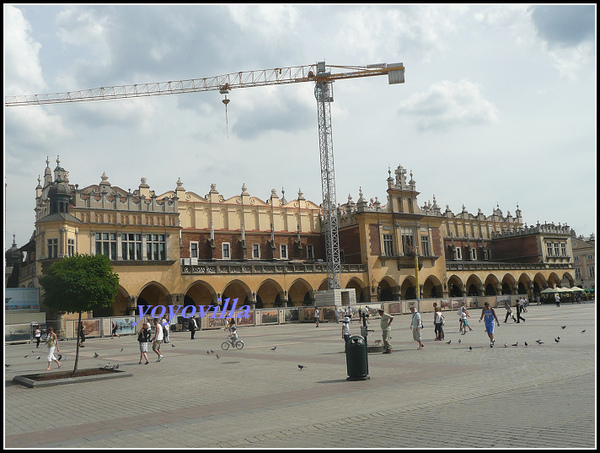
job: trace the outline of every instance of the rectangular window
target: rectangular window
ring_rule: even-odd
[[[252,247],[252,258],[255,259],[260,259],[260,244],[253,244]]]
[[[589,278],[595,278],[595,270],[594,266],[590,266],[588,269],[588,274]]]
[[[582,272],[581,274],[581,269],[577,267],[576,269],[575,267],[575,278],[577,279],[581,279],[582,277],[581,278]]]
[[[146,254],[147,260],[152,260],[157,261],[162,260],[166,260],[166,235],[162,234],[146,234]]]
[[[283,259],[288,259],[288,254],[287,245],[280,245],[280,258]]]
[[[190,257],[193,258],[198,258],[199,256],[199,243],[197,242],[190,242]]]
[[[306,245],[307,260],[308,259],[314,259],[314,246],[312,245]]]
[[[111,260],[117,260],[117,246],[116,233],[96,233],[96,254],[101,254],[107,256]]]
[[[574,258],[574,262],[579,262],[579,256],[575,256]]]
[[[547,243],[547,255],[549,256],[553,256],[553,252],[552,243]]]
[[[474,261],[478,260],[477,259],[477,252],[476,248],[471,248],[470,251],[470,259]]]
[[[557,242],[555,242],[554,245],[554,256],[560,256],[559,250],[560,251],[559,247],[559,243]]]
[[[142,249],[141,234],[123,233],[121,236],[121,244],[122,260],[142,260]]]
[[[422,235],[421,238],[422,255],[425,256],[430,256],[431,252],[429,244],[429,236],[425,235]]]
[[[461,247],[456,247],[455,250],[455,260],[462,260],[462,254]]]
[[[491,254],[491,250],[490,249],[486,249],[486,256],[487,260],[491,260],[492,258]]]
[[[73,239],[68,239],[67,250],[68,256],[73,256],[75,253],[75,240]]]
[[[393,235],[389,234],[383,234],[384,255],[387,256],[393,256],[394,252]]]
[[[231,258],[230,247],[230,243],[225,242],[223,243],[222,244],[222,258],[225,259],[229,259]]]
[[[565,257],[567,256],[567,252],[566,243],[562,243],[560,244],[561,248],[561,255]]]
[[[415,254],[414,233],[412,228],[401,228],[401,237],[402,253],[406,255],[410,255]]]
[[[54,258],[58,257],[58,240],[59,239],[56,238],[52,239],[48,239],[47,242],[47,246],[48,250],[47,257],[50,258]]]

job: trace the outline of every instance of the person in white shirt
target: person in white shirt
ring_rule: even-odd
[[[160,345],[162,344],[164,336],[163,335],[163,331],[162,327],[159,322],[158,318],[155,318],[154,321],[155,332],[154,336],[152,349],[158,355],[157,362],[160,362],[164,356],[161,354]]]
[[[422,349],[423,345],[421,335],[421,329],[422,323],[420,313],[416,311],[415,307],[411,305],[410,310],[412,314],[412,321],[410,327],[413,333],[413,339],[418,342],[419,345],[417,349]]]

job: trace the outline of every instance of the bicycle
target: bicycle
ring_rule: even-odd
[[[228,350],[230,346],[240,350],[244,348],[244,343],[242,340],[238,340],[228,339],[228,340],[224,342],[220,345],[223,350]]]

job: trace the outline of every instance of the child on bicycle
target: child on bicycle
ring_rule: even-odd
[[[235,325],[231,325],[229,328],[230,333],[228,336],[228,338],[232,345],[235,345],[237,342],[239,337],[238,336],[237,329]]]

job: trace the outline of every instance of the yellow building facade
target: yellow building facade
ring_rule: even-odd
[[[36,190],[36,226],[19,281],[19,286],[37,286],[45,268],[56,259],[76,253],[107,254],[120,278],[119,293],[111,308],[94,316],[125,315],[136,313],[138,305],[218,305],[226,299],[238,299],[238,304],[259,308],[314,305],[315,292],[328,288],[320,206],[304,198],[301,190],[291,202],[273,190],[266,200],[252,196],[243,184],[239,194],[225,199],[213,183],[205,196],[185,189],[182,181],[177,180],[175,189],[156,195],[144,178],[134,191],[112,185],[104,173],[99,183],[82,188],[69,182],[69,175],[58,160],[53,173],[47,160],[43,180],[39,178]],[[394,172],[388,171],[386,201],[366,200],[361,191],[356,203],[351,198],[339,208],[339,233],[342,261],[341,288],[356,290],[356,302],[368,303],[387,301],[509,294],[524,294],[531,298],[548,286],[572,286],[574,279],[572,252],[568,227],[539,226],[527,228],[517,207],[514,217],[497,209],[489,216],[468,213],[465,208],[456,215],[448,208],[443,213],[434,199],[419,207],[416,183],[401,165]]]

